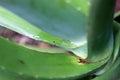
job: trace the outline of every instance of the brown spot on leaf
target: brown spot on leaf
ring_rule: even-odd
[[[74,53],[70,51],[66,51],[66,53],[71,55],[77,58],[78,60],[79,58],[79,63],[88,64],[91,62],[87,62],[84,58],[83,60],[80,56],[75,55]]]
[[[56,43],[56,41],[53,41],[53,43]]]
[[[81,58],[79,58],[79,63],[88,64],[91,62],[88,62],[85,60]]]
[[[24,64],[26,63],[22,60],[20,60],[18,61],[22,64]]]

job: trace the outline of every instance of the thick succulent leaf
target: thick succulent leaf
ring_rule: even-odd
[[[89,0],[57,0],[53,0],[51,4],[49,0],[1,0],[0,5],[6,8],[19,15],[23,18],[27,20],[35,25],[52,34],[66,39],[75,41],[78,40],[82,40],[85,35],[85,28],[87,21],[86,23],[87,16],[86,18],[86,14],[88,14],[88,6]],[[81,9],[78,9],[79,8]]]
[[[120,11],[118,12],[116,12],[114,16],[114,20],[118,23],[120,23]]]
[[[107,70],[108,72],[111,68],[112,67],[113,67],[116,62],[116,61],[118,58],[118,56],[120,56],[119,52],[120,44],[119,45],[120,37],[120,24],[114,21],[114,40],[115,38],[114,43],[114,49],[112,54],[109,60],[105,66],[104,67],[104,68],[94,74],[99,75],[103,74],[104,75],[103,73],[107,74],[106,73],[108,74]],[[106,78],[108,77],[107,75]],[[102,79],[105,80],[107,79]],[[102,80],[101,78],[100,80]],[[110,74],[111,74],[111,73],[110,72]]]
[[[91,0],[93,1],[91,5],[92,5],[91,7],[89,20],[88,31],[88,50],[89,54],[88,52],[89,55],[88,60],[94,61],[103,59],[111,55],[113,51],[113,41],[114,43],[113,36],[113,14],[116,0]]]
[[[115,41],[114,42],[115,46],[114,44],[114,49],[112,57],[113,57],[113,63],[115,61],[119,54],[119,50],[120,46],[119,42],[120,40],[120,24],[118,22],[114,21],[114,34],[115,36],[114,37]]]
[[[0,70],[0,79],[3,80],[23,80],[23,78],[13,75],[6,71]]]
[[[21,34],[25,35],[29,37],[37,40],[41,40],[45,42],[51,43],[52,44],[56,44],[56,45],[68,47],[68,48],[75,47],[75,45],[70,43],[70,41],[64,40],[60,38],[53,36],[37,28],[33,25],[32,25],[24,20],[16,16],[10,12],[1,7],[0,8],[0,25],[1,25],[15,31],[20,33]]]
[[[105,67],[104,69],[97,73],[96,74],[98,75],[102,73],[100,72],[105,73],[101,75],[94,79],[92,80],[115,80],[113,79],[118,80],[120,79],[120,78],[118,74],[120,73],[119,68],[120,70],[119,66],[120,68],[119,60],[120,62],[120,50],[119,52],[120,46],[119,42],[120,40],[120,28],[119,19],[120,15],[119,17],[119,13],[120,12],[116,13],[114,19],[115,17],[114,26],[114,40],[115,38],[114,45],[114,49],[111,57],[109,61]]]
[[[78,53],[80,53],[80,56],[84,58],[88,57],[87,56],[87,53],[83,52],[83,50],[81,51],[81,47],[76,49],[69,49],[68,48],[75,48],[80,46],[86,44],[86,27],[87,23],[88,9],[90,4],[90,0],[52,0],[52,2],[49,0],[1,0],[0,3],[0,5],[8,9],[26,20],[30,22],[34,25],[43,30],[45,31],[46,32],[41,31],[40,31],[35,28],[35,31],[34,28],[33,29],[31,25],[29,25],[17,18],[12,15],[8,12],[1,11],[0,14],[1,12],[0,16],[2,17],[0,21],[0,24],[6,27],[16,31],[30,37],[34,39],[38,39],[49,43],[55,44],[62,47],[66,48],[71,51],[72,51],[79,55]],[[51,33],[49,34],[55,35],[53,36],[52,36],[46,33],[45,32]],[[87,47],[88,46],[84,46],[86,50]],[[33,34],[32,37],[29,35]],[[26,30],[27,28],[27,32],[26,34]],[[57,38],[55,37],[54,36],[57,36]],[[20,20],[20,22],[16,22],[19,21]],[[6,15],[7,13],[7,17]],[[7,20],[7,24],[6,22]],[[79,48],[80,50],[78,50]],[[84,55],[81,55],[82,54]]]
[[[75,78],[80,78],[90,74],[94,72],[101,66],[105,63],[105,60],[100,62],[87,64],[83,63],[79,63],[79,59],[75,58],[75,57],[68,54],[51,54],[47,53],[39,52],[22,47],[12,43],[7,40],[0,38],[0,70],[1,68],[0,74],[3,74],[1,73],[8,75],[4,72],[8,72],[9,74],[14,76],[14,75],[19,77],[26,78],[26,79],[33,78],[32,80],[37,79],[39,79],[38,80],[42,78],[43,79],[64,79],[71,78],[73,80]]]
[[[108,71],[105,72],[103,75],[97,77],[98,77],[92,80],[120,80],[120,75],[119,74],[120,74],[120,55],[119,55],[119,57],[116,59],[116,62],[111,67],[110,69],[108,69]],[[120,54],[120,53],[119,53]]]
[[[87,53],[86,29],[88,13],[88,8],[90,4],[90,0],[82,1],[84,0],[56,0],[52,1],[52,4],[49,4],[49,0],[25,0],[27,1],[19,0],[1,0],[0,5],[12,11],[30,22],[36,26],[41,28],[43,30],[51,34],[49,38],[52,37],[52,38],[50,41],[47,37],[48,41],[47,42],[51,43],[56,44],[67,49],[68,50],[72,51],[83,58],[86,58],[88,51]],[[113,25],[111,24],[107,25],[108,23],[104,21],[107,21],[111,23],[112,17],[111,19],[112,14],[111,11],[113,10],[113,6],[111,6],[112,2],[113,1],[107,3],[107,1],[104,2],[106,3],[105,6],[102,6],[103,9],[99,10],[100,6],[96,7],[97,4],[101,5],[104,1],[100,1],[98,0],[93,3],[93,7],[95,7],[95,9],[93,8],[90,9],[94,10],[90,12],[96,12],[93,14],[91,13],[89,19],[90,17],[90,24],[88,25],[91,28],[88,34],[89,52],[90,53],[89,56],[88,60],[95,61],[103,59],[111,55],[113,42],[112,39],[112,27],[108,29],[108,25],[109,26]],[[105,11],[105,8],[103,8],[107,6],[110,6],[106,8],[108,9],[107,10],[104,15],[99,14],[100,12]],[[102,35],[104,35],[102,39],[100,36],[101,39],[94,39],[99,37],[96,37]],[[101,17],[100,18],[100,21],[95,18],[93,18],[97,16]],[[42,38],[38,35],[33,36],[38,39],[38,38]],[[96,25],[99,25],[101,28],[96,27]],[[110,15],[106,15],[109,11]],[[96,40],[96,42],[93,46],[93,44],[95,40]],[[46,37],[45,39],[40,39],[46,41]],[[106,19],[109,18],[110,18],[110,21]],[[99,44],[102,46],[98,47],[98,45]],[[4,19],[10,19],[4,17]],[[2,21],[2,24],[6,24],[5,22],[3,23]],[[105,26],[107,26],[107,28],[104,29]],[[104,16],[105,19],[103,20],[102,20]],[[62,38],[62,40],[59,38],[57,38],[60,37]],[[58,36],[56,39],[56,37],[55,37],[53,36]],[[70,49],[70,48],[74,48],[75,49]],[[6,25],[10,28],[8,25],[8,24]],[[97,23],[94,25],[92,24]],[[94,31],[92,30],[97,29]],[[24,28],[21,29],[24,30]],[[103,32],[103,33],[100,32],[104,31]],[[65,40],[65,41],[63,40],[64,38]],[[2,16],[4,15],[3,13]],[[71,43],[72,45],[69,44]],[[96,58],[97,60],[94,59]],[[92,25],[92,29],[91,27]]]

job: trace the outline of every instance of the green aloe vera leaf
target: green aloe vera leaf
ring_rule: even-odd
[[[114,42],[115,46],[114,44],[114,49],[112,57],[113,57],[113,63],[115,61],[119,54],[119,50],[120,46],[119,42],[120,40],[120,24],[118,22],[114,21],[114,35],[115,41]]]
[[[99,70],[101,71],[96,72],[95,75],[100,75],[107,72],[108,71],[112,68],[113,65],[114,67],[114,63],[115,64],[117,59],[119,55],[119,51],[120,45],[119,43],[120,39],[120,24],[115,21],[114,22],[114,40],[115,38],[114,43],[114,49],[112,54],[109,60],[105,66],[103,66],[105,67]],[[106,79],[105,78],[105,80],[106,80]]]
[[[0,38],[0,51],[1,49],[0,58],[0,69],[4,71],[8,71],[17,75],[18,76],[29,78],[40,79],[58,79],[77,78],[81,78],[91,74],[92,73],[96,72],[97,69],[103,65],[107,61],[105,60],[104,60],[100,62],[92,63],[86,64],[88,63],[78,63],[81,61],[75,57],[68,54],[51,54],[47,53],[39,52],[22,47],[2,38]]]
[[[78,40],[79,42],[78,38],[85,35],[82,35],[86,33],[85,29],[87,21],[86,20],[87,18],[85,14],[88,14],[89,4],[90,4],[90,0],[57,0],[53,0],[51,4],[49,3],[52,1],[46,0],[25,0],[27,1],[21,0],[1,0],[1,6],[2,6],[8,9],[25,19],[41,29],[41,28],[46,31],[54,35],[70,40],[74,39],[75,41]],[[81,10],[77,10],[78,6]],[[80,39],[81,41],[82,39],[82,38]],[[80,35],[82,36],[77,36]],[[34,20],[34,24],[33,22]]]
[[[24,80],[22,78],[15,76],[12,75],[6,71],[4,71],[0,70],[0,79],[3,80],[11,80],[9,79],[14,80]]]
[[[89,61],[95,61],[103,59],[107,57],[110,57],[113,51],[114,40],[113,37],[114,36],[113,33],[113,16],[115,4],[116,0],[91,0],[93,1],[91,5],[92,5],[91,7],[89,20],[88,29],[88,52],[89,56],[88,54],[89,57],[86,59]]]
[[[119,77],[120,71],[119,72],[120,68],[120,52],[119,55],[116,60],[114,64],[112,64],[111,68],[107,69],[109,70],[107,71],[103,74],[99,76],[92,80],[120,80],[120,75]]]
[[[34,39],[37,40],[39,40],[53,44],[64,46],[71,47],[69,48],[74,47],[75,47],[75,45],[70,43],[70,41],[64,40],[60,38],[53,36],[37,28],[33,25],[24,20],[20,18],[14,14],[10,12],[7,10],[6,10],[2,7],[0,7],[0,13],[1,11],[0,16],[0,25],[4,27],[8,28],[19,33]]]
[[[8,28],[25,35],[31,37],[31,38],[39,40],[50,43],[50,44],[54,44],[58,46],[63,47],[68,50],[69,50],[82,57],[82,58],[86,58],[87,57],[87,53],[82,51],[85,51],[81,49],[81,46],[87,45],[86,36],[86,31],[87,21],[89,10],[90,0],[51,0],[53,1],[47,0],[1,0],[0,3],[1,6],[11,11],[15,14],[21,17],[31,23],[35,28],[32,28],[33,26],[29,25],[24,21],[19,19],[12,14],[5,10],[1,9],[2,10],[0,16],[2,17],[0,21],[1,21],[0,24],[3,26]],[[87,49],[87,46],[85,46],[85,49]],[[6,14],[8,15],[10,16],[6,16]],[[36,29],[39,28],[39,30]],[[7,24],[6,22],[7,20]],[[51,34],[48,34],[49,33]]]
[[[46,42],[53,44],[55,44],[58,46],[63,47],[66,49],[71,51],[84,59],[88,57],[86,35],[87,34],[86,29],[88,16],[90,16],[90,20],[92,16],[93,15],[94,17],[94,14],[91,15],[88,14],[89,12],[88,8],[89,10],[90,1],[88,0],[84,1],[80,0],[64,0],[58,1],[60,0],[53,1],[53,4],[47,4],[50,2],[47,0],[33,0],[26,0],[25,3],[23,0],[20,1],[16,0],[3,0],[5,1],[1,1],[1,5],[6,8],[12,11],[16,14],[17,14],[26,20],[30,22],[36,26],[41,28],[41,34],[39,33],[34,35],[32,38],[45,41]],[[100,55],[98,53],[98,57],[100,56],[102,57],[98,60],[105,58],[102,56],[109,57],[107,56],[112,52],[112,47],[107,47],[107,49],[100,51],[103,51],[103,54]],[[92,55],[93,54],[89,54],[90,57],[87,59],[90,59],[95,60],[95,56],[93,56]],[[113,40],[111,38],[107,46],[112,46],[112,44]],[[61,9],[61,4],[67,5],[67,8],[65,7]],[[29,12],[32,10],[33,10],[31,14],[29,14],[25,15],[25,13]],[[57,23],[57,25],[52,25],[52,26],[49,24],[56,24],[57,19],[60,23]],[[64,10],[66,14],[67,13],[69,12],[70,13],[66,15],[68,16],[63,15]],[[101,11],[97,10],[95,14],[99,13]],[[106,38],[108,39],[109,35],[106,34]],[[99,0],[97,3],[97,1],[94,3],[99,4]],[[90,21],[94,22],[94,18]],[[34,30],[31,31],[33,32],[32,34],[36,31]],[[44,38],[41,39],[41,35],[43,37],[44,35]],[[90,42],[91,45],[92,43],[90,40],[87,41]],[[35,6],[39,4],[37,3],[40,3],[39,6]],[[87,6],[85,6],[82,4],[81,3],[83,3]],[[65,16],[64,18],[59,15]],[[62,25],[64,20],[64,26]],[[23,28],[22,28],[22,30],[27,30]],[[27,36],[29,35],[27,34],[23,34]],[[42,5],[40,7],[40,4],[44,4]],[[40,25],[36,24],[38,23],[42,25]],[[45,33],[47,32],[50,33],[50,34]],[[104,54],[104,53],[109,54],[107,55]],[[12,28],[10,27],[6,26],[9,28]],[[91,59],[91,55],[93,57]],[[42,23],[38,22],[41,21]],[[14,19],[10,20],[13,21],[13,20]],[[33,21],[33,22],[31,21],[32,19]],[[14,22],[13,22],[14,24],[16,23]],[[43,23],[44,21],[45,23],[45,24]],[[52,36],[53,34],[55,36]],[[52,39],[48,39],[51,38],[52,37]],[[76,25],[71,25],[74,24]],[[68,25],[70,26],[65,26]],[[31,26],[30,28],[32,29]],[[16,30],[19,31],[21,30]],[[98,42],[99,44],[99,39]],[[23,5],[23,1],[24,3]],[[81,2],[79,3],[77,2]],[[109,5],[108,3],[107,5]],[[39,21],[38,19],[39,17]],[[100,22],[99,20],[98,22]],[[47,21],[47,25],[46,23]],[[88,26],[90,26],[89,24]],[[44,31],[42,31],[43,29]],[[71,31],[72,29],[72,33]],[[44,32],[45,30],[46,32]],[[50,35],[51,33],[52,35]],[[88,50],[90,51],[90,49]],[[90,53],[92,52],[88,52]],[[107,4],[107,1],[106,2]],[[16,5],[13,5],[14,4]],[[57,4],[59,5],[56,5]],[[74,12],[71,12],[72,11]],[[42,13],[43,12],[45,13]],[[41,14],[38,14],[39,13]],[[57,15],[54,15],[55,14]],[[7,19],[8,21],[8,18]],[[41,19],[43,20],[40,20]],[[104,21],[103,22],[104,24]],[[36,23],[33,23],[34,22]],[[70,24],[71,23],[73,24]],[[97,33],[97,30],[96,31]],[[30,34],[30,31],[29,32]],[[94,34],[94,31],[93,32]],[[109,34],[109,31],[108,32]],[[111,33],[112,35],[112,32]],[[60,36],[61,35],[63,36]],[[56,36],[58,37],[55,37]]]

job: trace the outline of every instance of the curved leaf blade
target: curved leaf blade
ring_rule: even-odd
[[[73,56],[66,54],[55,54],[43,53],[31,50],[28,49],[17,45],[10,42],[1,38],[0,39],[0,51],[1,49],[0,58],[0,69],[7,71],[7,70],[14,73],[19,76],[26,76],[28,78],[32,77],[36,79],[36,78],[41,79],[39,78],[52,79],[56,79],[73,78],[81,78],[85,76],[86,74],[88,75],[95,71],[101,66],[105,63],[105,60],[97,63],[85,64],[79,63],[79,60]],[[7,47],[7,51],[6,49]]]
[[[85,58],[87,57],[87,53],[82,51],[84,51],[85,50],[81,50],[81,46],[82,46],[86,47],[85,49],[87,50],[87,46],[83,46],[86,45],[87,45],[86,36],[86,30],[88,11],[90,3],[90,0],[53,0],[51,5],[49,2],[51,1],[47,0],[25,0],[27,1],[21,0],[1,0],[0,3],[0,5],[6,8],[30,22],[34,25],[41,29],[42,29],[41,31],[35,30],[37,29],[29,31],[25,29],[29,26],[25,25],[28,26],[25,28],[24,29],[25,24],[24,23],[26,22],[21,23],[23,27],[19,26],[15,26],[16,24],[20,24],[17,22],[19,19],[15,22],[13,22],[14,26],[13,28],[11,27],[10,22],[13,21],[15,21],[13,17],[13,20],[11,15],[11,18],[6,17],[7,20],[12,20],[7,22],[9,22],[9,24],[6,24],[2,18],[1,23],[2,21],[1,25],[8,25],[4,27],[6,27],[11,29],[18,28],[14,31],[16,31],[30,37],[34,39],[38,39],[41,38],[40,40],[53,44],[56,44],[57,46],[64,47],[64,48],[73,52],[77,55],[82,56],[80,57]],[[5,11],[1,12],[2,16],[5,20],[5,15],[3,14],[2,13]],[[36,35],[33,37],[29,36],[33,34]],[[7,12],[5,13],[8,15],[11,13]],[[22,33],[26,31],[25,30],[29,32],[27,33]],[[34,29],[30,27],[29,27],[29,29]],[[52,34],[52,35],[46,34],[48,33]],[[37,31],[41,33],[39,33],[35,32]],[[52,36],[53,34],[55,36]],[[43,30],[45,31],[42,31]],[[23,32],[20,32],[21,31]],[[42,35],[42,38],[41,37]],[[55,37],[56,36],[58,37]],[[73,49],[74,48],[76,49]]]
[[[120,80],[120,75],[119,77],[120,71],[119,72],[120,68],[120,56],[118,56],[118,60],[117,58],[114,64],[113,63],[110,69],[107,70],[109,71],[107,71],[102,75],[99,76],[92,80]],[[113,74],[113,72],[114,72],[114,73]]]
[[[113,51],[113,44],[114,46],[113,41],[114,43],[113,34],[113,17],[115,4],[116,0],[91,0],[93,1],[92,4],[90,14],[89,20],[88,31],[88,57],[89,55],[88,60],[95,61],[103,59],[107,57],[110,57]]]
[[[65,40],[62,39],[51,35],[37,28],[33,25],[32,25],[26,21],[16,16],[10,12],[6,10],[2,7],[0,7],[0,25],[4,27],[8,28],[14,31],[19,32],[19,33],[34,39],[37,40],[41,40],[45,42],[52,43],[50,44],[62,45],[62,41],[63,42],[63,46],[75,47],[75,45],[72,45],[69,41]]]
[[[70,40],[72,42],[76,43],[78,45],[84,41],[86,40],[86,29],[85,29],[87,21],[87,16],[85,14],[89,13],[88,12],[87,10],[89,7],[87,3],[91,1],[87,0],[84,0],[86,1],[80,0],[53,0],[51,5],[49,0],[25,0],[27,1],[21,0],[3,0],[0,2],[0,6],[1,5],[6,8],[10,10],[20,16],[26,20],[30,22],[41,29],[42,29],[47,32],[51,34],[62,38],[66,40]],[[77,6],[83,10],[77,10],[77,9],[76,5]],[[80,4],[77,3],[79,2]]]

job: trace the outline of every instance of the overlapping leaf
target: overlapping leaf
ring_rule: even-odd
[[[93,0],[90,12],[90,14],[88,28],[88,51],[89,55],[88,60],[95,61],[99,59],[100,60],[105,58],[111,55],[113,51],[114,40],[113,36],[114,38],[113,32],[114,28],[113,30],[113,18],[114,10],[115,2],[117,1],[113,0]]]
[[[1,49],[0,58],[0,69],[3,71],[0,71],[0,72],[4,74],[1,75],[4,75],[6,71],[6,73],[11,75],[29,79],[29,78],[38,79],[42,79],[40,78],[47,79],[65,79],[70,78],[72,79],[81,78],[94,72],[107,61],[105,60],[101,62],[88,64],[80,63],[79,64],[79,59],[78,59],[73,56],[66,54],[52,54],[52,55],[48,53],[43,53],[31,50],[28,49],[17,45],[10,42],[1,38],[0,39],[0,51]],[[0,79],[2,79],[1,76]]]
[[[96,12],[94,14],[90,13],[90,16],[88,11],[90,3],[90,0],[52,0],[50,4],[50,0],[1,0],[0,3],[1,7],[0,8],[0,25],[6,27],[19,33],[37,40],[39,40],[62,47],[73,52],[83,58],[86,58],[88,53],[87,51],[86,26],[91,26],[89,27],[88,36],[89,54],[87,59],[91,62],[102,60],[97,63],[85,64],[80,64],[78,59],[70,55],[64,54],[52,54],[52,55],[47,53],[43,54],[42,52],[38,52],[21,47],[11,43],[1,38],[0,41],[0,51],[1,49],[0,58],[0,67],[2,70],[0,74],[3,74],[3,79],[5,73],[5,76],[13,77],[6,74],[5,72],[7,72],[13,75],[14,74],[18,76],[24,77],[24,76],[28,79],[32,78],[35,79],[59,79],[72,78],[72,79],[80,77],[80,78],[92,73],[96,71],[97,67],[98,68],[105,63],[108,58],[109,57],[110,57],[113,50],[113,35],[112,30],[113,32],[112,17],[113,13],[111,13],[113,10],[115,0],[110,0],[112,1],[106,0],[92,0],[95,2],[92,4],[94,8],[92,12]],[[89,18],[90,24],[88,24],[88,16]],[[102,2],[103,3],[105,4],[101,7]],[[19,16],[23,18],[24,19],[22,19],[18,17]],[[15,14],[19,15],[18,16],[16,16]],[[8,50],[5,49],[8,48]],[[103,13],[100,12],[105,12]],[[96,19],[99,18],[98,20]]]
[[[120,80],[120,75],[119,77],[120,71],[119,72],[120,68],[120,55],[118,58],[117,56],[116,62],[112,65],[110,69],[107,70],[109,71],[107,71],[102,75],[101,75],[94,79],[92,80]]]
[[[66,48],[66,49],[71,51],[76,52],[76,54],[80,53],[80,56],[84,58],[88,57],[87,56],[87,53],[80,49],[81,50],[72,49],[74,48],[82,46],[86,44],[86,30],[88,11],[90,3],[90,0],[51,0],[53,1],[45,0],[2,0],[0,1],[1,9],[0,15],[1,17],[0,24],[3,26],[13,30],[30,37],[34,39],[41,40],[49,43],[54,44],[58,46]],[[18,15],[32,24],[36,26],[33,26],[27,23],[23,20],[17,19],[19,18],[15,16],[9,12],[3,9],[2,7],[6,8]],[[33,27],[37,27],[43,30],[36,30],[38,29]],[[85,46],[86,48],[88,47],[86,46]],[[46,33],[51,33],[49,34]],[[54,36],[52,36],[53,34]],[[58,37],[55,37],[56,36]]]

